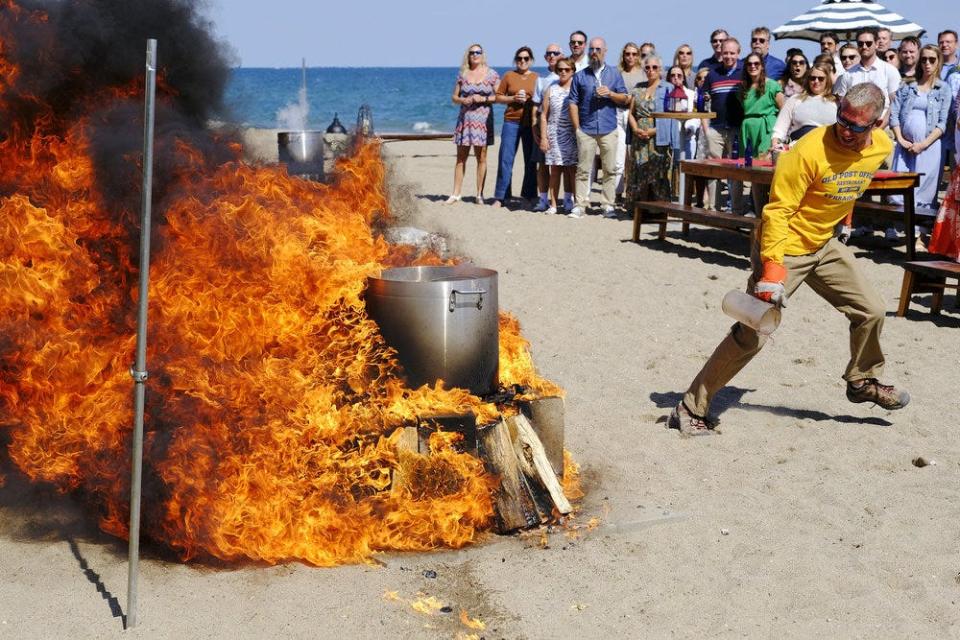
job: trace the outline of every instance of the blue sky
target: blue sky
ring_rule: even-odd
[[[565,46],[570,32],[577,29],[605,37],[611,50],[618,52],[625,41],[654,41],[659,52],[670,57],[680,43],[692,44],[697,61],[709,54],[709,32],[721,25],[745,43],[753,26],[765,25],[772,29],[817,4],[819,0],[730,0],[602,1],[566,0],[523,2],[516,0],[429,0],[401,2],[378,0],[207,0],[206,16],[213,22],[218,37],[229,43],[236,56],[235,63],[245,67],[298,67],[303,57],[310,66],[457,66],[468,43],[480,42],[488,52],[488,61],[497,66],[511,66],[514,51],[523,44],[533,47],[539,62],[546,45],[553,40]],[[946,28],[960,29],[960,14],[955,0],[886,0],[881,4],[928,29],[924,39],[935,40],[937,32]],[[809,54],[820,51],[815,44],[797,40],[774,41],[772,52],[782,57],[788,47],[799,46]]]

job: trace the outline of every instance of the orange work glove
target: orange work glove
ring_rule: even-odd
[[[782,264],[771,261],[764,261],[762,267],[762,274],[761,279],[755,284],[753,295],[757,298],[780,307],[785,307],[787,298],[785,291],[784,282],[786,279],[787,273],[786,269]]]

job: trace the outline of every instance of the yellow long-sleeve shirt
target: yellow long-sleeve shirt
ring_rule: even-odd
[[[873,175],[891,151],[893,143],[882,130],[873,129],[871,144],[858,153],[838,145],[832,126],[823,126],[804,135],[793,148],[779,157],[775,171],[769,201],[762,213],[761,260],[782,263],[784,255],[805,255],[817,251],[833,236],[834,228],[845,216],[870,183]]]

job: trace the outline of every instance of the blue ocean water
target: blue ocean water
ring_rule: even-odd
[[[367,104],[372,108],[376,132],[428,132],[453,130],[459,109],[450,99],[458,71],[455,67],[404,68],[382,67],[378,68],[306,68],[307,113],[307,129],[326,129],[336,113],[346,128],[353,129],[360,105]],[[286,106],[297,103],[302,82],[301,68],[237,68],[232,70],[225,97],[228,120],[246,126],[278,128],[278,112]],[[503,107],[496,110],[499,121]],[[507,70],[496,69],[501,75]]]

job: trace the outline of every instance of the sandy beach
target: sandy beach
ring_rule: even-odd
[[[941,317],[929,316],[929,296],[917,297],[907,318],[895,318],[902,275],[903,247],[887,247],[880,235],[857,246],[862,268],[888,304],[883,343],[887,359],[885,379],[909,389],[913,403],[898,413],[847,402],[841,377],[848,355],[846,320],[808,288],[799,289],[770,345],[717,397],[713,409],[721,420],[719,436],[684,440],[666,426],[666,416],[731,323],[719,308],[724,293],[745,286],[749,243],[740,234],[694,227],[687,239],[672,225],[666,242],[656,241],[654,226],[645,227],[639,245],[629,241],[632,222],[591,216],[578,220],[463,202],[445,205],[452,184],[454,146],[442,141],[385,143],[399,221],[447,236],[450,251],[499,272],[500,306],[518,317],[542,373],[566,389],[566,446],[581,466],[585,493],[576,522],[600,521],[596,528],[489,538],[459,551],[377,555],[375,564],[318,569],[296,562],[274,567],[185,565],[147,546],[141,566],[139,627],[124,632],[119,612],[126,607],[126,544],[99,533],[78,499],[27,484],[8,468],[0,502],[0,638],[468,638],[638,638],[960,638],[960,442],[954,432],[960,422],[956,386],[960,312],[949,293]],[[275,134],[265,130],[247,133],[248,154],[274,160]],[[451,609],[418,612],[412,605],[431,596]],[[488,162],[487,196],[493,193],[496,146]],[[464,196],[474,195],[472,160],[467,167]],[[461,622],[460,610],[487,627],[477,630]],[[932,463],[915,467],[918,456]]]

